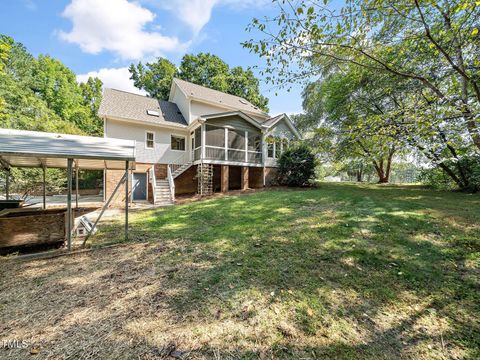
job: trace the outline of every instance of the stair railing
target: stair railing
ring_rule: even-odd
[[[154,205],[156,202],[156,181],[154,167],[153,165],[149,170],[150,176],[150,180],[152,187],[153,199]]]
[[[185,164],[189,162],[189,153],[190,152],[186,151],[176,159],[170,163],[172,173],[174,172]]]
[[[172,173],[172,164],[169,164],[167,168],[167,177],[170,189],[170,193],[172,202],[176,201],[175,200],[175,186],[174,179]]]

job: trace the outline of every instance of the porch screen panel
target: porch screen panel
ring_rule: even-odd
[[[206,125],[206,146],[224,147],[225,145],[225,132],[224,128],[208,125]]]
[[[249,132],[248,141],[248,150],[251,151],[261,152],[261,135],[259,134],[250,134]]]
[[[239,149],[244,150],[245,148],[245,133],[244,131],[228,129],[228,147],[231,149]]]
[[[201,129],[199,126],[195,131],[195,148],[197,148],[201,146]]]

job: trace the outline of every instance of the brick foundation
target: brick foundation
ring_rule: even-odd
[[[107,201],[125,172],[124,170],[105,170],[105,183],[104,185],[105,201]],[[137,163],[136,168],[132,173],[147,173],[147,179],[148,193],[147,197],[149,201],[153,202],[153,198],[152,189],[149,179],[149,175],[148,171],[152,165],[148,164]],[[119,207],[119,206],[123,207],[125,203],[125,186],[124,184],[119,187],[115,196],[112,200],[110,206],[114,205],[115,206]],[[129,199],[131,199],[132,179],[131,172],[129,172]]]
[[[198,183],[197,178],[197,165],[193,165],[174,180],[175,184],[175,195],[186,194],[193,194],[197,192]]]
[[[265,172],[265,186],[273,186],[278,184],[277,179],[278,169],[271,167],[246,167],[222,165],[214,165],[213,191],[217,192],[219,191],[226,192],[230,190],[240,189],[244,190],[248,188],[263,188],[264,170]],[[175,179],[175,195],[196,193],[198,184],[197,179],[197,166],[193,165],[183,173]],[[118,182],[124,174],[124,170],[106,170],[104,187],[105,199],[107,199],[115,188]],[[153,203],[153,191],[149,177],[149,168],[153,165],[149,164],[138,164],[137,162],[135,173],[147,172],[148,186],[148,201]],[[123,206],[125,202],[125,188],[123,184],[117,192],[111,204],[117,206]],[[154,164],[156,179],[165,179],[167,176],[167,164]],[[131,194],[132,178],[129,176],[129,197]]]
[[[168,165],[166,164],[156,164],[154,165],[155,171],[155,176],[157,180],[162,180],[167,178],[167,171]]]
[[[265,170],[265,186],[273,186],[278,185],[277,174],[278,176],[278,169],[273,167],[266,167]]]
[[[249,180],[248,178],[250,188],[262,188],[263,186],[263,168],[261,167],[250,167],[249,170]]]

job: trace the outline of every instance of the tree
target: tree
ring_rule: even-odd
[[[377,174],[379,183],[388,183],[394,156],[398,151],[398,140],[381,132],[370,132],[365,129],[365,124],[371,122],[378,122],[378,110],[374,107],[378,104],[372,103],[370,95],[374,92],[375,80],[375,74],[368,74],[351,69],[350,71],[330,73],[320,81],[309,84],[303,92],[305,114],[296,120],[300,129],[317,135],[311,139],[316,142],[317,148],[320,144],[324,154],[332,154],[329,161],[350,164],[354,164],[360,182],[365,162],[371,163]],[[315,130],[323,127],[321,133]]]
[[[230,68],[224,61],[217,56],[209,53],[200,53],[196,55],[187,54],[183,57],[179,67],[176,69],[175,65],[166,59],[160,58],[155,62],[144,65],[140,62],[137,64],[131,64],[129,68],[134,85],[138,88],[146,91],[150,96],[164,100],[168,99],[172,81],[174,77],[200,85],[241,97],[243,97],[264,111],[268,111],[268,99],[260,95],[259,82],[250,69],[245,70],[241,67]]]
[[[36,58],[31,55],[23,45],[4,35],[0,35],[0,127],[4,128],[77,134],[102,135],[103,129],[101,119],[96,115],[101,98],[101,81],[96,78],[91,78],[84,84],[78,84],[74,73],[59,61],[47,55],[41,55]],[[41,172],[37,169],[13,169],[12,174],[12,191],[18,190],[26,197],[30,191],[35,191],[42,180]],[[65,182],[65,172],[57,169],[47,169],[47,188],[53,190]]]
[[[305,81],[314,77],[324,78],[327,73],[342,72],[353,67],[377,76],[375,95],[369,96],[370,104],[375,106],[377,114],[361,124],[356,130],[366,135],[380,132],[423,154],[432,164],[441,168],[462,190],[470,187],[469,177],[473,170],[467,160],[480,152],[479,112],[480,106],[480,62],[474,54],[478,54],[480,49],[480,7],[473,1],[464,0],[444,1],[431,1],[347,0],[345,6],[337,12],[317,2],[304,0],[295,7],[288,1],[277,1],[279,12],[275,17],[262,20],[254,19],[249,29],[258,29],[265,37],[258,41],[250,40],[243,45],[267,59],[266,75],[268,80],[279,85],[288,85],[293,78]]]
[[[146,64],[145,67],[140,61],[137,65],[131,64],[129,68],[131,75],[130,79],[134,80],[134,85],[138,88],[144,90],[152,97],[164,100],[168,99],[172,81],[177,71],[176,66],[168,60],[164,58],[160,58],[155,62]]]
[[[178,77],[184,80],[224,92],[229,92],[230,90],[229,82],[230,72],[229,66],[221,59],[217,56],[209,53],[200,53],[196,55],[187,54],[183,57],[178,70]]]
[[[103,83],[99,78],[95,78],[89,77],[86,83],[80,83],[80,89],[82,97],[82,102],[85,108],[89,110],[89,117],[91,120],[88,125],[88,130],[81,126],[80,126],[85,132],[96,135],[103,135],[103,124],[102,120],[97,116],[102,97],[102,89]]]

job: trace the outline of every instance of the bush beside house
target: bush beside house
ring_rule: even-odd
[[[310,148],[304,144],[300,144],[285,151],[280,157],[278,161],[278,180],[280,185],[295,186],[307,186],[315,177],[315,172],[316,162],[315,157]]]

